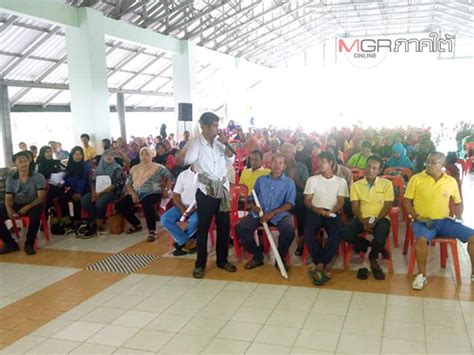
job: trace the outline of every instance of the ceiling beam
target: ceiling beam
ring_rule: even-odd
[[[69,84],[45,83],[39,83],[30,81],[12,80],[0,80],[0,86],[9,86],[16,87],[35,88],[47,89],[60,90],[69,90]],[[108,88],[109,92],[114,93],[121,93],[133,95],[143,95],[165,97],[172,97],[175,95],[170,92],[162,92],[148,91],[128,89],[112,88]]]
[[[20,0],[0,0],[0,11],[19,16],[37,20],[60,26],[79,27],[78,9],[59,2],[47,1],[49,2],[42,1]]]
[[[71,109],[70,105],[51,105],[44,107],[40,104],[19,104],[11,108],[11,112],[21,113],[25,112],[71,112]],[[126,112],[174,112],[174,107],[140,107],[126,106],[125,109]],[[110,112],[117,112],[116,106],[111,104],[110,108]]]
[[[147,22],[147,26],[148,26],[157,22],[161,22],[163,20],[168,17],[170,17],[179,12],[183,10],[189,6],[193,4],[193,0],[188,0],[176,6],[170,11],[163,14],[159,16],[153,18],[149,18]]]
[[[213,5],[211,5],[200,12],[193,13],[193,15],[191,19],[186,19],[176,24],[173,24],[170,28],[168,32],[172,32],[177,30],[178,29],[189,26],[190,25],[204,16],[224,6],[230,2],[230,0],[219,0],[217,4]]]

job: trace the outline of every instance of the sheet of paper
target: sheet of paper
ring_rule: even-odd
[[[99,193],[103,191],[111,186],[111,180],[110,176],[104,175],[100,175],[96,177],[96,192]]]
[[[56,186],[64,183],[65,172],[61,172],[59,173],[55,173],[51,174],[49,181],[49,184]]]

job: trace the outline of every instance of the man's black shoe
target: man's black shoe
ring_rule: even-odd
[[[25,248],[24,249],[26,254],[29,255],[35,255],[36,253],[35,249],[33,245],[25,245]]]
[[[5,245],[1,248],[0,249],[0,255],[3,255],[14,252],[19,251],[20,249],[18,245],[12,246]]]

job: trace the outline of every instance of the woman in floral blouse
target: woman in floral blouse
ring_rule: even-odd
[[[129,177],[126,184],[126,196],[118,202],[116,206],[118,210],[125,218],[131,226],[127,231],[128,234],[140,231],[142,229],[140,221],[136,216],[133,210],[134,205],[140,203],[143,208],[146,220],[148,231],[147,241],[151,242],[155,240],[157,215],[156,207],[161,201],[162,197],[168,197],[168,191],[173,179],[172,175],[165,166],[153,162],[154,154],[150,148],[142,147],[139,154],[140,163],[131,168]]]

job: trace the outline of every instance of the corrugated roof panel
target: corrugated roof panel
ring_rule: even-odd
[[[33,81],[37,78],[46,70],[52,65],[52,63],[43,61],[28,59],[24,59],[19,65],[14,68],[6,75],[6,79],[16,80],[20,80]]]
[[[106,60],[107,67],[112,68],[116,67],[117,66],[124,60],[133,53],[132,52],[117,48],[107,55]]]
[[[162,71],[165,67],[171,64],[170,60],[168,60],[164,58],[160,58],[159,60],[148,67],[144,72],[144,73],[155,74]],[[160,75],[169,76],[167,75],[172,75],[172,65],[167,71]]]
[[[6,51],[12,53],[22,54],[24,51],[33,40],[45,35],[40,32],[21,27],[9,25],[4,31],[0,33],[0,51]]]
[[[126,95],[125,102],[126,106],[131,106],[154,107],[174,107],[174,97],[164,97],[150,96],[142,95]]]
[[[122,88],[127,89],[137,89],[140,87],[150,79],[150,76],[140,75],[141,74],[137,75],[128,83]]]
[[[108,78],[108,86],[112,88],[116,88],[118,87],[124,82],[133,76],[133,74],[121,72],[117,72]]]
[[[69,90],[63,90],[65,91],[61,91],[61,93],[56,97],[52,100],[50,104],[70,104],[71,99]]]
[[[174,84],[173,80],[171,80],[162,87],[160,89],[161,92],[173,92],[174,90]]]
[[[65,36],[54,35],[47,40],[42,42],[42,45],[33,52],[32,55],[35,56],[54,59],[59,59],[66,55],[66,45]]]
[[[164,78],[160,77],[157,77],[145,86],[144,86],[142,90],[147,91],[155,91],[160,87],[166,83],[169,79]],[[162,89],[160,89],[160,91],[165,91]]]
[[[156,61],[143,71],[144,73],[155,74],[158,72],[170,63],[170,61],[162,57]]]
[[[56,90],[50,89],[46,89],[32,88],[27,94],[22,97],[18,103],[29,103],[27,104],[40,103],[45,102],[49,96],[58,91]]]
[[[43,82],[54,83],[65,83],[69,81],[68,74],[68,68],[67,64],[62,64],[58,67],[50,74],[43,80]]]
[[[136,71],[137,72],[141,70],[142,68],[155,59],[155,57],[148,55],[142,54],[138,54],[136,57],[131,60],[126,64],[123,67],[124,70]]]
[[[9,86],[8,89],[8,94],[10,98],[14,97],[17,93],[23,89],[22,87],[15,87]]]
[[[11,63],[17,58],[13,56],[10,56],[0,55],[0,72],[1,72]]]

